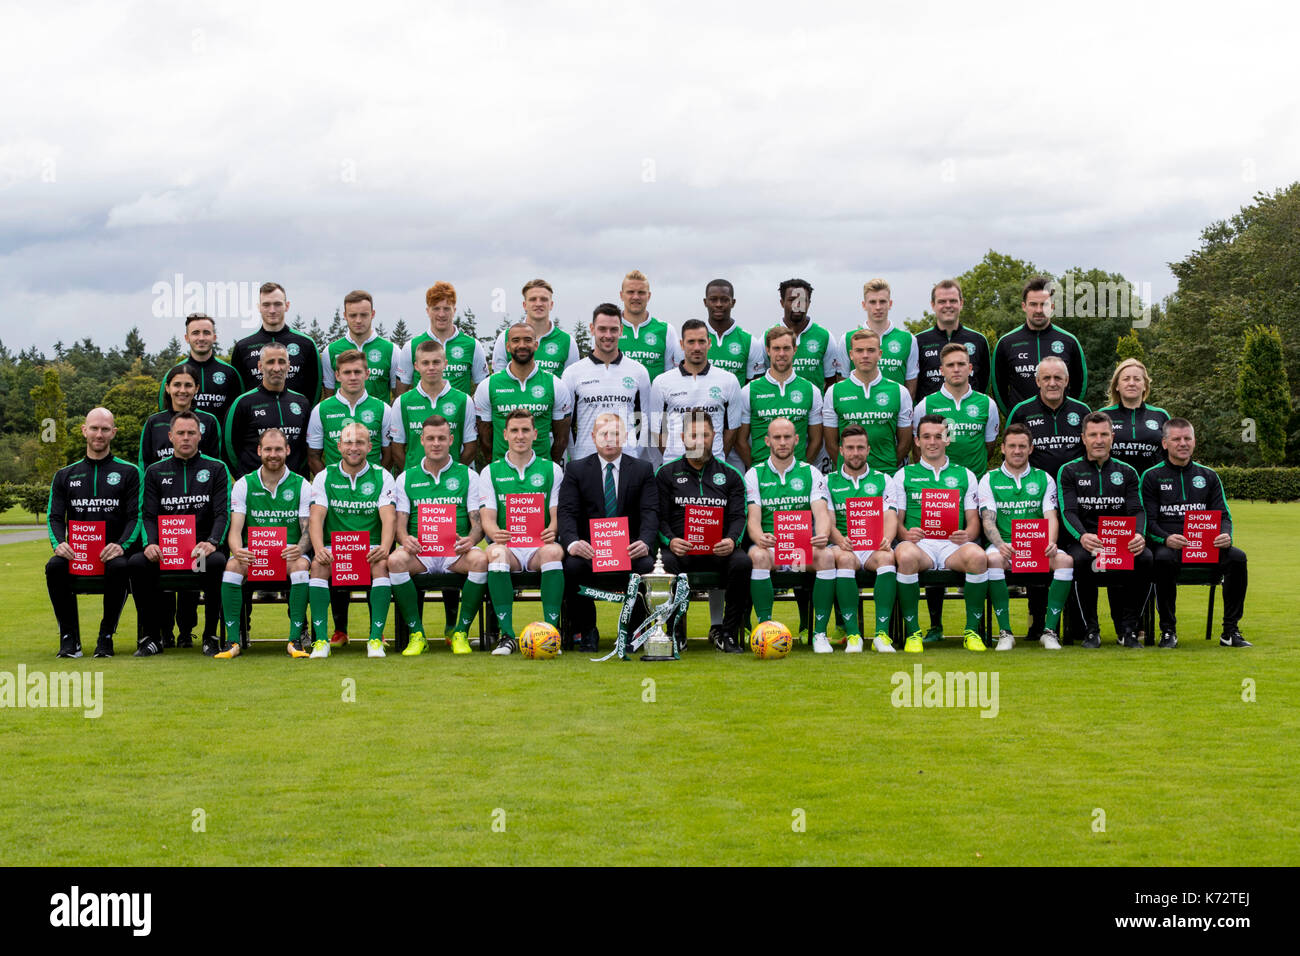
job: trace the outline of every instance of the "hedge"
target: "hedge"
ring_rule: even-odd
[[[1216,469],[1222,481],[1225,493],[1229,499],[1260,500],[1272,502],[1283,502],[1300,500],[1300,467],[1253,467],[1225,466]]]

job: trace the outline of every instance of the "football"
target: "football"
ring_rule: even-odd
[[[523,657],[528,659],[543,660],[555,658],[560,651],[561,637],[557,629],[544,622],[534,622],[527,625],[520,634],[518,642],[520,651]]]
[[[793,644],[793,637],[786,626],[776,621],[767,621],[759,624],[750,634],[750,646],[755,656],[760,659],[778,659],[787,656]]]

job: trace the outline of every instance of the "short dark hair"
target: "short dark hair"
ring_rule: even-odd
[[[343,300],[344,307],[362,301],[369,302],[373,310],[373,298],[369,292],[362,290],[354,290],[346,295]]]
[[[1112,420],[1107,413],[1099,411],[1093,411],[1084,416],[1081,425],[1081,431],[1086,431],[1088,424],[1099,424],[1103,423],[1113,426]]]
[[[778,324],[768,329],[764,336],[764,345],[766,349],[776,339],[787,336],[794,339],[795,335],[794,331],[783,324]]]
[[[1002,438],[1003,442],[1011,435],[1024,435],[1029,441],[1032,446],[1033,442],[1032,431],[1023,423],[1017,422],[1008,425],[1006,428]]]
[[[200,380],[198,371],[193,365],[186,363],[181,363],[170,369],[166,374],[164,381],[164,385],[170,384],[178,375],[185,374],[190,376],[196,383]]]
[[[869,436],[865,428],[861,425],[856,423],[845,426],[839,433],[839,441],[841,446],[846,438],[861,436],[867,440],[869,446],[870,442]]]
[[[783,300],[787,291],[791,288],[801,288],[805,290],[810,298],[813,292],[813,287],[805,280],[797,278],[793,278],[784,281],[779,284],[779,294]]]
[[[730,297],[734,298],[734,288],[731,282],[725,279],[713,279],[706,286],[706,296],[709,289],[715,287],[725,287]]]
[[[592,314],[592,322],[594,323],[598,316],[608,316],[613,317],[621,321],[622,317],[622,313],[618,306],[611,303],[606,302],[595,307]]]
[[[935,413],[928,413],[920,417],[916,425],[916,429],[918,434],[922,425],[929,424],[937,424],[946,428],[946,422],[942,415]]]
[[[931,296],[931,302],[934,303],[937,291],[942,288],[955,288],[960,299],[962,297],[962,293],[960,285],[955,279],[943,279],[938,282],[932,287]]]
[[[173,416],[169,427],[173,427],[177,421],[186,420],[193,421],[197,427],[201,427],[199,420],[196,414],[192,411],[188,411],[176,412]]]
[[[215,331],[215,320],[210,316],[205,313],[199,312],[186,315],[185,322],[186,330],[192,322],[205,320],[211,322]]]
[[[969,353],[965,345],[955,342],[950,342],[941,349],[940,356],[941,364],[946,356],[953,353],[959,352],[967,356],[969,362]]]
[[[696,424],[704,424],[708,426],[712,432],[714,428],[712,417],[708,410],[702,407],[695,407],[686,411],[683,416],[682,428],[684,432],[689,425]]]
[[[1054,281],[1049,277],[1038,275],[1032,277],[1025,282],[1022,291],[1022,304],[1026,301],[1027,296],[1030,292],[1046,290]]]
[[[1162,427],[1162,437],[1167,437],[1170,431],[1176,428],[1185,428],[1192,429],[1194,434],[1194,427],[1188,419],[1179,417],[1175,417],[1167,420]]]
[[[435,427],[441,427],[445,426],[450,428],[450,424],[446,418],[438,414],[431,414],[422,423],[422,429],[432,426]],[[520,411],[523,409],[517,409],[514,411]]]
[[[532,412],[524,408],[514,408],[506,416],[503,427],[507,427],[512,420],[522,418],[526,418],[530,424],[535,425],[534,416]]]
[[[335,370],[340,369],[345,365],[359,362],[364,365],[368,365],[367,359],[365,353],[358,349],[349,349],[342,352],[335,361]]]
[[[707,325],[702,319],[688,319],[683,323],[681,333],[683,339],[687,332],[692,330],[699,329],[707,331]]]

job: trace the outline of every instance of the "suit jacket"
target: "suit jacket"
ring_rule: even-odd
[[[558,542],[568,554],[568,545],[579,540],[590,541],[589,519],[606,517],[605,506],[603,464],[598,453],[568,463],[560,489],[558,508]],[[629,528],[629,542],[640,539],[653,556],[658,528],[658,493],[653,467],[648,463],[624,454],[619,467],[616,516],[627,516]]]

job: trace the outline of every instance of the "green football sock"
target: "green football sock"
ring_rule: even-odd
[[[499,570],[491,565],[487,575],[487,586],[498,620],[502,638],[515,639],[516,635],[513,626],[513,612],[514,590],[507,564]]]
[[[222,609],[226,632],[226,641],[231,642],[239,642],[240,629],[243,601],[242,577],[238,584],[224,578],[220,589]],[[233,576],[233,572],[224,572],[228,576]]]
[[[837,608],[842,618],[846,634],[851,635],[861,636],[861,632],[858,619],[858,602],[859,594],[854,571],[847,569],[843,569],[838,574],[835,581],[835,591]]]
[[[324,586],[308,585],[310,610],[313,627],[314,640],[329,640],[326,626],[330,608],[330,592],[327,584],[323,579],[319,579]]]
[[[483,572],[470,572],[466,583],[462,589],[460,601],[458,618],[454,630],[467,633],[471,626],[482,605],[484,593],[487,589],[487,574]],[[476,576],[483,580],[475,580]]]
[[[758,623],[762,623],[771,620],[774,600],[774,591],[769,571],[753,571],[751,575],[751,597]],[[762,577],[757,576],[761,573]]]
[[[893,610],[899,587],[895,567],[877,569],[873,592],[876,633],[889,633]]]
[[[288,611],[290,622],[290,641],[297,641],[303,636],[308,598],[309,584],[305,581],[290,584],[288,603]],[[307,572],[295,572],[305,576]]]
[[[985,609],[985,602],[988,590],[987,572],[966,575],[964,591],[966,614],[966,630],[980,632]]]
[[[1048,629],[1055,631],[1059,634],[1060,630],[1060,620],[1066,600],[1073,583],[1072,578],[1072,572],[1070,570],[1071,578],[1061,579],[1054,577],[1049,588],[1047,608],[1044,625]]]
[[[919,630],[918,614],[919,594],[919,577],[915,574],[904,575],[900,574],[897,577],[898,598],[904,622],[904,633],[909,636]]]
[[[990,576],[988,582],[988,592],[991,598],[999,630],[1009,632],[1011,629],[1009,609],[1009,590],[1004,576],[1000,575],[997,579]]]
[[[816,573],[812,595],[814,618],[813,634],[825,634],[829,621],[834,602],[835,584],[835,570],[822,570]]]
[[[563,566],[561,562],[548,562],[541,567],[541,594],[544,618],[545,622],[558,629],[560,620],[560,613],[563,600],[564,588]]]
[[[386,626],[391,602],[391,586],[388,578],[381,578],[371,585],[369,599],[371,617],[370,640],[378,639],[382,640]]]
[[[390,575],[392,597],[397,606],[399,614],[404,621],[410,633],[422,632],[423,628],[419,605],[419,601],[417,589],[408,574],[404,575],[404,580],[397,580],[398,572]]]

